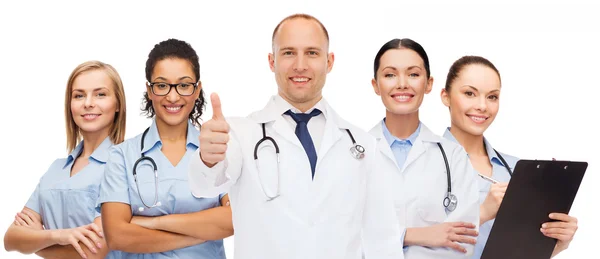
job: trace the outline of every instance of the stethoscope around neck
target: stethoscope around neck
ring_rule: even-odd
[[[445,163],[447,178],[447,191],[443,200],[443,205],[447,211],[451,212],[455,210],[457,206],[458,202],[457,197],[452,193],[451,178],[451,174],[448,161],[444,149],[439,141],[437,144],[442,154]],[[494,149],[494,151],[503,164],[511,177],[512,175],[512,171],[505,160],[500,154],[499,152]]]
[[[266,135],[266,128],[265,123],[261,123],[263,136],[256,144],[254,150],[254,158],[257,169],[257,173],[259,178],[259,182],[264,194],[267,198],[267,201],[271,201],[280,196],[280,192],[279,188],[280,184],[280,150],[278,145],[276,141],[271,137]],[[277,164],[277,168],[276,177],[277,177],[276,190],[274,194],[268,193],[263,184],[263,180],[261,176],[261,171],[259,167],[258,156],[258,152],[260,148],[262,143],[269,141],[273,145],[275,149],[276,160]],[[357,143],[349,129],[345,129],[352,142],[350,149],[351,156],[359,160],[363,159],[365,155],[365,148],[361,145]]]
[[[141,142],[141,157],[134,163],[133,170],[133,175],[137,190],[140,200],[145,207],[150,209],[156,207],[161,206],[161,202],[158,199],[158,181],[157,166],[154,160],[150,157],[145,156],[143,152],[144,147],[144,143],[145,137],[149,130],[149,128],[147,128],[142,135]],[[137,167],[139,163],[144,162],[142,161],[147,161],[151,163],[153,168],[155,188],[155,196],[152,205],[148,205],[144,200],[140,191],[137,178]],[[144,207],[140,207],[137,209],[141,212],[145,211]]]

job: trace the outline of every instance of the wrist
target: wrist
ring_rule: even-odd
[[[407,227],[406,232],[404,239],[404,246],[419,245],[423,245],[423,237],[422,239],[424,229],[426,228],[408,228]]]
[[[485,206],[481,205],[480,208],[480,225],[492,219],[489,212],[486,208]]]
[[[47,236],[46,238],[54,245],[59,243],[59,237],[60,233],[58,233],[62,230],[58,229],[55,229],[51,230],[47,230],[45,231]]]

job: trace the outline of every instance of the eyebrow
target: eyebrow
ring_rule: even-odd
[[[468,87],[475,91],[479,92],[480,91],[476,88],[470,85],[463,85],[463,87]],[[489,92],[490,93],[498,92],[501,90],[497,89],[495,89]]]
[[[106,89],[107,90],[109,89],[105,87],[101,87],[93,89],[93,91],[97,91]],[[71,91],[76,92],[76,91],[79,92],[85,92],[84,90],[80,89],[74,89]]]
[[[397,71],[398,69],[395,67],[391,66],[387,66],[385,67],[381,70],[390,69]],[[417,68],[421,70],[422,70],[422,68],[418,66],[414,65],[415,66],[411,66],[406,69],[407,70],[414,69],[412,68]]]
[[[162,77],[161,78],[160,76],[156,78],[152,81],[160,80],[169,81],[166,78]],[[194,79],[189,76],[184,76],[182,77],[181,77],[177,80],[182,80],[188,78],[193,80]]]

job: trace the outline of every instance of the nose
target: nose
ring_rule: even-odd
[[[408,89],[408,82],[407,77],[403,75],[399,75],[397,78],[398,82],[398,89]]]
[[[87,108],[93,108],[95,104],[94,100],[93,95],[87,95],[85,98],[84,107]]]
[[[302,72],[307,70],[307,58],[302,55],[297,55],[296,59],[294,63],[294,67],[293,68],[295,72]]]
[[[487,110],[487,104],[486,97],[484,96],[480,96],[480,99],[479,97],[475,108],[479,111],[484,112]]]
[[[173,103],[177,101],[180,97],[178,93],[177,92],[175,87],[172,87],[166,97],[168,101]]]

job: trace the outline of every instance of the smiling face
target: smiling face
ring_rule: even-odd
[[[385,52],[381,57],[377,73],[377,78],[373,79],[372,84],[375,93],[380,96],[387,110],[393,114],[400,115],[404,115],[417,112],[423,100],[425,94],[427,94],[432,90],[433,78],[427,78],[427,73],[423,60],[418,53],[410,49],[404,48],[399,49],[391,49]]]
[[[442,99],[444,104],[450,108],[451,120],[451,127],[475,136],[481,136],[494,120],[499,110],[499,101],[501,86],[500,77],[496,71],[487,66],[479,64],[469,64],[462,68],[450,86],[449,92],[442,90]]]
[[[104,131],[107,135],[115,119],[115,114],[118,110],[117,104],[117,100],[114,89],[114,84],[105,71],[99,69],[84,72],[75,78],[72,85],[71,94],[70,107],[73,120],[78,127],[82,134],[91,133],[96,133]]]
[[[199,97],[201,85],[199,83],[192,95],[186,96],[182,96],[178,94],[175,88],[171,88],[167,95],[161,96],[154,94],[150,86],[147,86],[148,97],[152,102],[152,106],[156,114],[157,123],[165,123],[166,125],[175,126],[186,123],[190,115],[194,108],[195,102]],[[197,82],[190,62],[184,59],[178,58],[167,58],[157,62],[151,75],[151,83],[155,83],[154,88],[164,86],[158,83],[176,84],[181,83],[192,84]],[[158,93],[158,89],[154,90]]]
[[[316,21],[302,18],[295,18],[282,23],[275,36],[273,42],[273,53],[269,54],[269,60],[270,68],[275,74],[279,95],[295,107],[309,105],[308,109],[322,98],[322,89],[325,83],[327,74],[331,71],[334,59],[333,53],[328,53],[328,40],[322,28]]]

